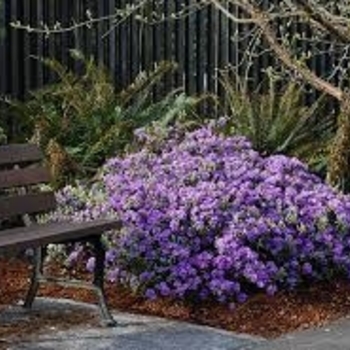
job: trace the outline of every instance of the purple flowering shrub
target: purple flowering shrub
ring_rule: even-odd
[[[243,137],[225,137],[217,134],[210,128],[204,127],[196,131],[189,133],[181,140],[172,139],[158,153],[146,149],[126,157],[110,159],[105,168],[105,182],[109,202],[124,224],[124,230],[114,237],[108,256],[108,275],[111,280],[124,281],[139,289],[148,297],[169,296],[178,298],[201,299],[213,298],[222,302],[243,302],[250,293],[260,289],[272,294],[281,289],[293,288],[303,283],[327,279],[333,276],[350,276],[350,197],[339,194],[308,171],[307,167],[296,159],[278,155],[262,158]]]

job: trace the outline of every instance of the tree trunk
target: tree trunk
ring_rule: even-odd
[[[348,92],[343,94],[343,99],[341,103],[341,110],[338,119],[337,132],[331,145],[328,162],[328,167],[327,182],[335,188],[343,192],[349,192],[350,188],[350,181],[349,183],[350,175],[350,159],[349,155],[350,147],[350,93]]]

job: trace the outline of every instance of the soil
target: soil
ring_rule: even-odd
[[[328,322],[350,314],[350,281],[337,281],[331,284],[320,284],[298,291],[278,294],[272,297],[261,294],[253,296],[245,303],[233,309],[214,303],[205,303],[194,306],[190,306],[183,302],[166,299],[161,299],[154,301],[147,300],[135,295],[128,289],[118,285],[106,284],[106,293],[110,308],[128,312],[159,316],[167,318],[208,325],[236,332],[262,336],[268,338],[273,338],[288,332],[322,325]],[[12,338],[24,337],[52,329],[64,329],[76,325],[89,323],[98,326],[98,317],[93,313],[88,312],[84,313],[78,312],[65,313],[61,316],[30,312],[30,322],[19,322],[15,324],[8,324],[0,323],[0,345]],[[27,262],[18,259],[0,259],[0,311],[7,306],[17,304],[25,295],[28,285],[31,268]],[[60,287],[45,285],[40,290],[39,295],[48,297],[69,298],[78,301],[95,302],[94,295],[89,291],[78,289],[64,289]],[[49,266],[50,273],[61,274],[67,274],[56,265]],[[76,271],[70,274],[77,275],[85,279],[89,277],[85,274]]]

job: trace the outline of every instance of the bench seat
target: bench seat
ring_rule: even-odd
[[[34,248],[53,243],[58,243],[66,241],[73,241],[95,235],[101,235],[101,232],[105,232],[114,229],[120,229],[120,222],[115,219],[100,219],[88,222],[66,222],[43,224],[36,224],[26,227],[19,227],[3,230],[0,231],[0,251],[11,248],[19,249],[28,248]]]

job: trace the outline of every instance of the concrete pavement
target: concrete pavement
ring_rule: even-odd
[[[274,340],[267,340],[262,338],[238,334],[209,327],[196,325],[153,317],[114,312],[114,316],[118,323],[118,327],[110,328],[103,328],[89,323],[64,331],[51,330],[46,334],[36,335],[6,344],[5,349],[18,350],[113,350],[203,350],[350,350],[350,319],[343,319],[321,328],[295,332]],[[90,309],[96,311],[95,306],[63,300],[45,299],[38,299],[34,307],[42,312],[61,312],[67,308],[76,308],[76,311]],[[14,322],[29,316],[17,307],[12,307],[0,313],[0,322]]]

